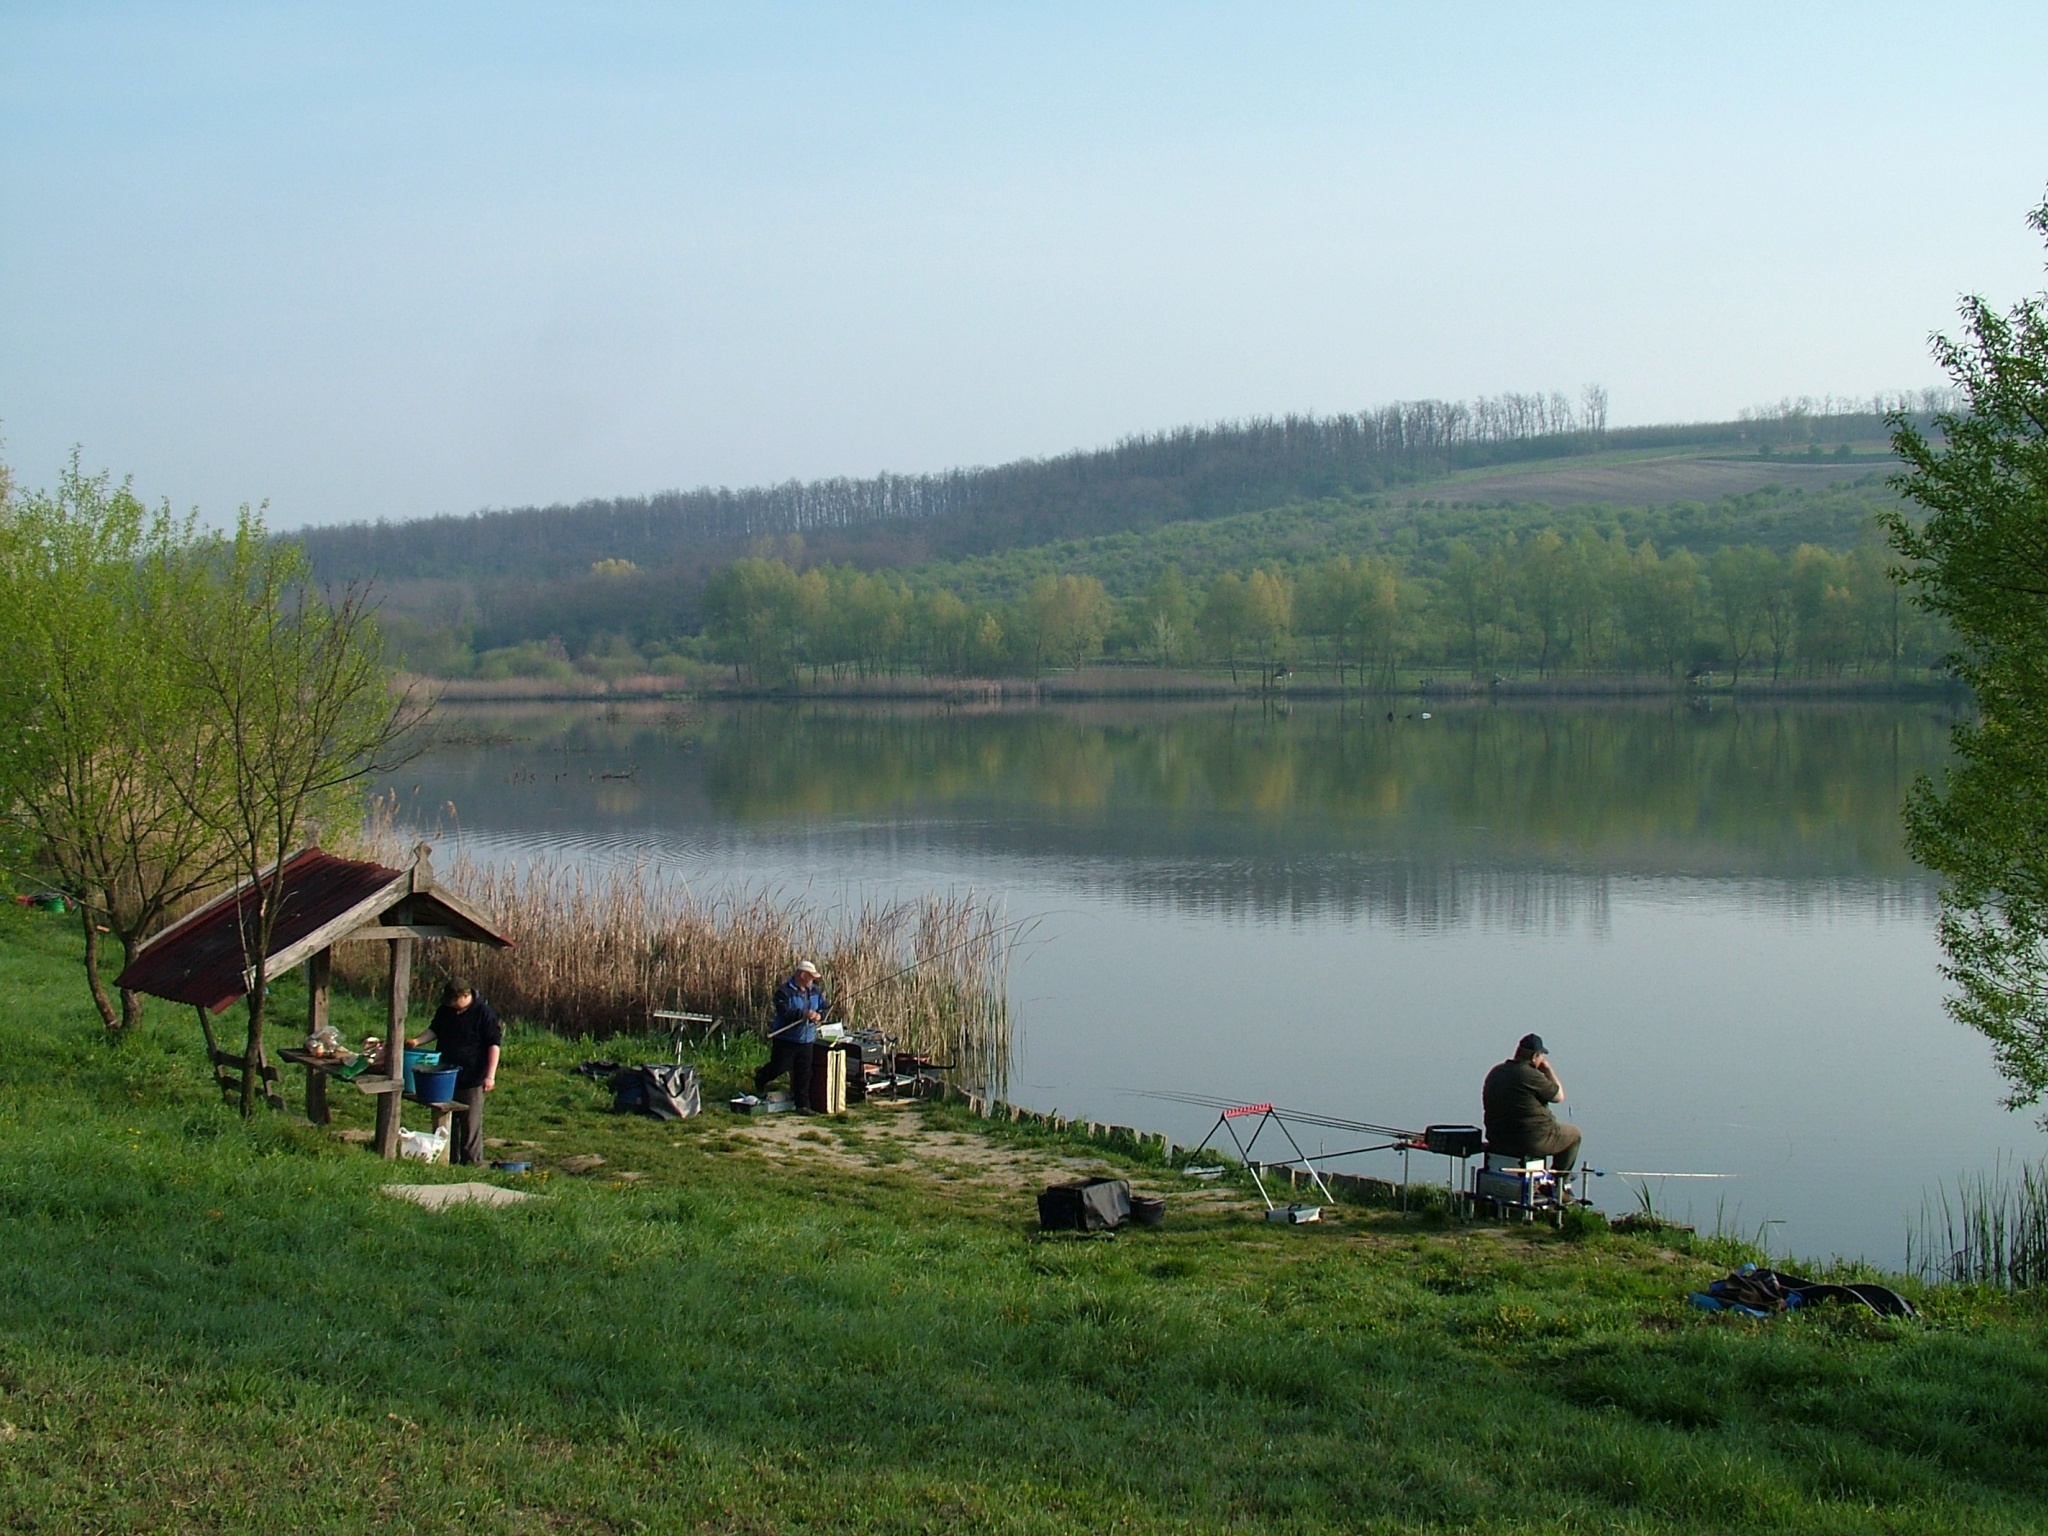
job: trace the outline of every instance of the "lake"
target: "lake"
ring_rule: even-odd
[[[646,862],[702,891],[739,887],[801,893],[829,908],[924,888],[987,893],[1032,925],[1010,975],[1016,1043],[1008,1096],[1034,1107],[1199,1139],[1215,1116],[1150,1093],[1204,1093],[1395,1125],[1478,1120],[1478,1083],[1526,1030],[1548,1041],[1611,1215],[1649,1195],[1659,1209],[1802,1255],[1853,1253],[1896,1265],[1926,1192],[1961,1172],[2043,1152],[2032,1117],[2003,1111],[1987,1045],[1943,1014],[1933,883],[1902,851],[1897,806],[1916,773],[1940,770],[1954,711],[1945,704],[1460,703],[1423,705],[1398,705],[1114,704],[1032,707],[786,705],[472,708],[444,715],[445,740],[393,782],[408,820],[487,859]],[[1732,1174],[1724,1180],[1622,1177],[1622,1172]],[[1347,1166],[1388,1175],[1399,1163],[1384,1153]]]

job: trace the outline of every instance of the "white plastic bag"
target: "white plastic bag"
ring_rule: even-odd
[[[448,1132],[445,1128],[431,1133],[401,1130],[399,1140],[399,1155],[403,1158],[409,1158],[433,1163],[445,1160],[449,1142]]]

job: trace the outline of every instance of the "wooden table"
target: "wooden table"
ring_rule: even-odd
[[[305,1110],[308,1121],[314,1125],[327,1125],[331,1119],[326,1088],[328,1077],[340,1073],[353,1064],[353,1060],[327,1056],[317,1056],[303,1048],[287,1048],[278,1052],[281,1060],[306,1068]]]
[[[325,1125],[331,1123],[331,1111],[327,1099],[327,1079],[338,1075],[353,1063],[337,1057],[316,1056],[301,1047],[279,1051],[280,1059],[306,1068],[305,1112],[310,1125]],[[433,1132],[448,1131],[452,1150],[452,1116],[465,1107],[460,1101],[429,1101],[409,1093],[403,1093],[404,1099],[430,1109]],[[360,1092],[371,1095],[402,1093],[403,1082],[366,1071],[349,1079]]]

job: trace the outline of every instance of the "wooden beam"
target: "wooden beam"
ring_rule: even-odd
[[[410,938],[400,938],[391,944],[388,1022],[386,1044],[386,1071],[394,1079],[402,1081],[405,1044],[405,1032],[413,943]],[[379,1098],[377,1130],[380,1155],[387,1159],[396,1159],[398,1152],[402,1096],[394,1093]]]
[[[306,961],[308,992],[308,1039],[329,1025],[332,950],[322,949]],[[331,1122],[326,1093],[326,1074],[322,1071],[308,1067],[304,1108],[310,1125],[325,1125]]]
[[[367,941],[386,941],[404,938],[423,940],[434,939],[462,939],[468,936],[452,927],[411,924],[388,924],[374,923],[364,925],[335,939],[336,943]]]

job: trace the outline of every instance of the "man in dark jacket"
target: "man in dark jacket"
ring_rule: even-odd
[[[1521,1038],[1514,1057],[1490,1069],[1482,1092],[1486,1142],[1490,1151],[1529,1157],[1551,1156],[1560,1170],[1573,1168],[1583,1138],[1578,1126],[1558,1123],[1549,1106],[1565,1101],[1565,1089],[1551,1064],[1542,1038],[1532,1033]]]
[[[816,965],[806,959],[777,988],[774,999],[774,1016],[770,1031],[771,1057],[755,1075],[754,1088],[757,1095],[764,1092],[768,1084],[786,1072],[790,1074],[792,1097],[799,1113],[811,1112],[810,1094],[817,1030],[827,1008]]]
[[[431,1035],[441,1058],[441,1065],[458,1069],[456,1097],[461,1104],[450,1161],[462,1164],[480,1164],[483,1160],[484,1096],[493,1090],[503,1042],[500,1022],[488,1003],[475,996],[469,981],[452,977],[444,987],[442,1002],[425,1034],[407,1042],[416,1048]]]

